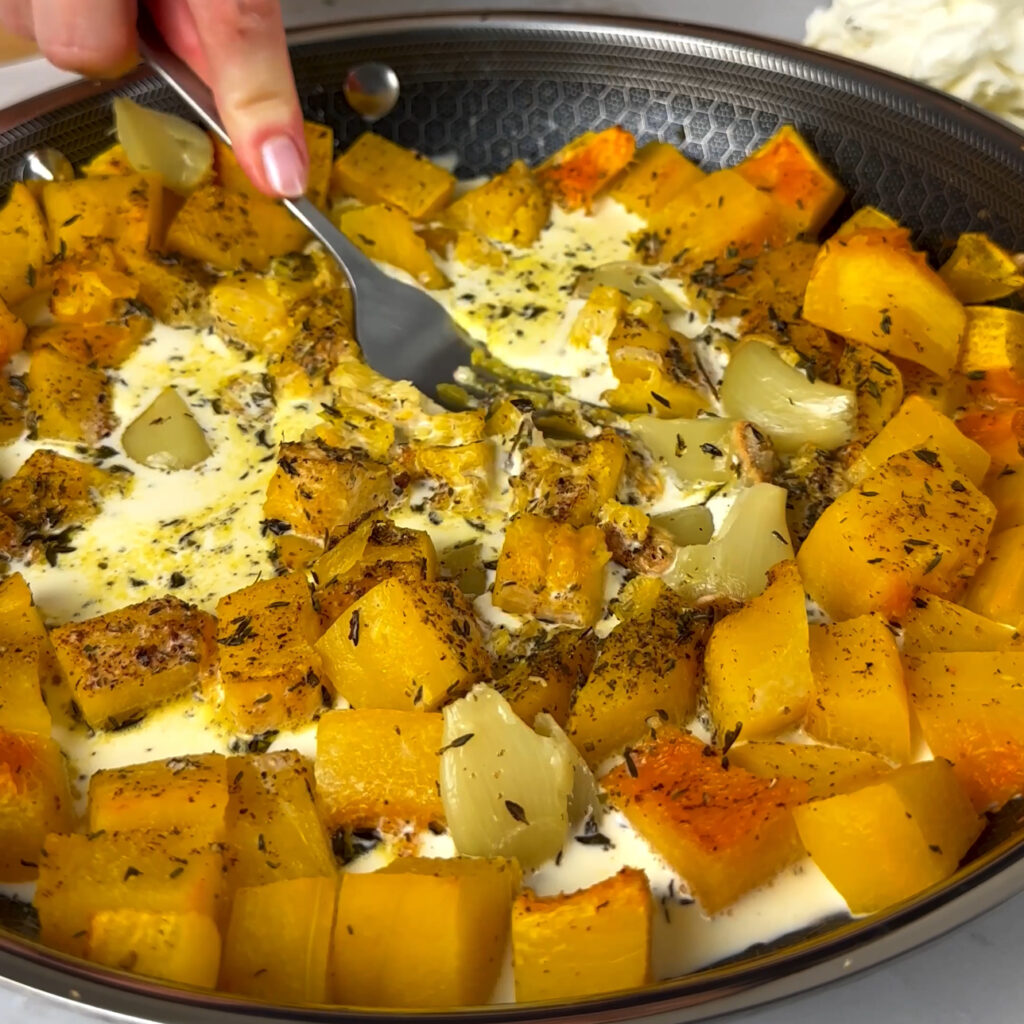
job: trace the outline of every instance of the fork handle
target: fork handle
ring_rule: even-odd
[[[205,125],[227,144],[231,141],[219,116],[212,93],[195,72],[170,49],[145,6],[140,6],[138,25],[139,51],[152,69],[178,94]],[[333,253],[349,280],[355,294],[362,287],[366,291],[370,289],[381,272],[365,254],[356,246],[306,197],[295,199],[284,199],[283,204],[311,233]]]

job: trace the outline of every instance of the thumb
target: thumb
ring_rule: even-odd
[[[306,190],[308,175],[308,161],[302,119],[284,32],[280,4],[275,0],[160,0],[152,5],[155,20],[172,48],[205,78],[214,95],[220,116],[231,139],[236,158],[255,185],[268,195],[296,197]]]

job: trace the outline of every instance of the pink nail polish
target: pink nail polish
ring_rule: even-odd
[[[291,137],[282,134],[272,137],[262,144],[261,153],[264,169],[268,182],[277,193],[285,197],[295,198],[300,196],[305,192],[307,181],[307,170],[299,151]]]

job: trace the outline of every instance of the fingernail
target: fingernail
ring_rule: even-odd
[[[307,174],[305,164],[296,145],[290,136],[282,134],[271,138],[262,144],[261,153],[264,169],[268,182],[277,194],[292,198],[301,196],[305,192]]]

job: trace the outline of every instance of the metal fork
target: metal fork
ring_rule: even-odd
[[[453,372],[467,361],[470,341],[441,305],[421,290],[387,276],[306,198],[282,200],[286,208],[307,227],[343,269],[351,285],[355,320],[355,335],[367,362],[374,369],[393,379],[411,380],[420,389],[432,394],[437,384],[451,380]],[[144,10],[139,18],[139,45],[141,54],[157,74],[186,102],[199,119],[225,142],[230,143],[207,86],[170,49]]]

